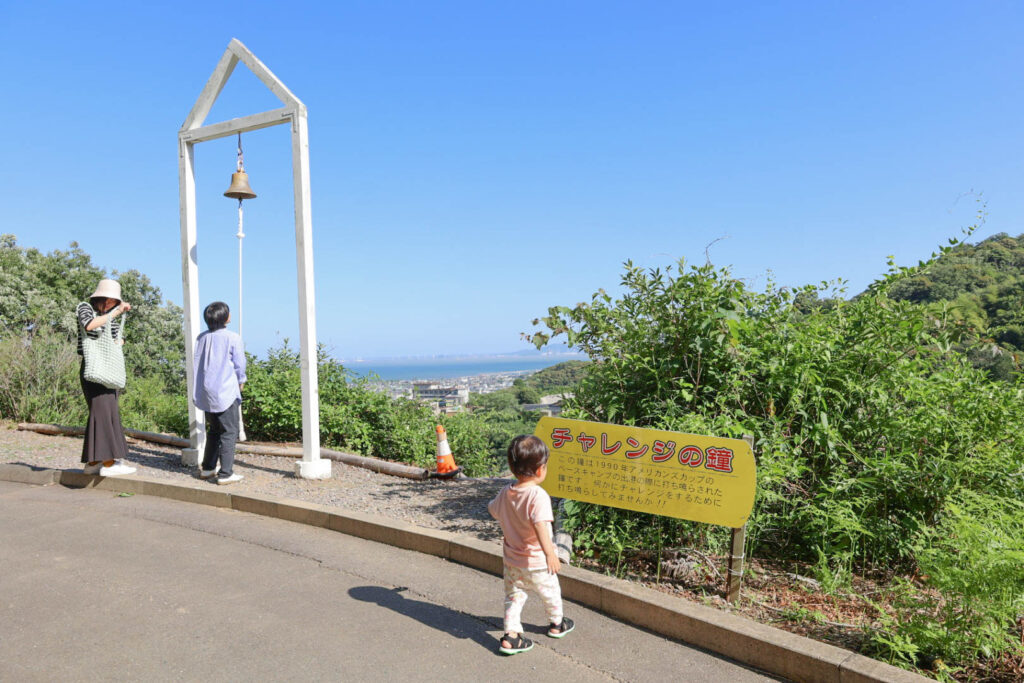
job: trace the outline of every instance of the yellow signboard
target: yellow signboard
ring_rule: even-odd
[[[745,524],[752,509],[756,482],[755,461],[749,444],[744,440],[703,436],[667,431],[558,418],[543,417],[533,433],[549,446],[548,475],[541,486],[552,496],[700,522],[738,528]]]

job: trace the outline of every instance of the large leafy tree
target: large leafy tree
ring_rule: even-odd
[[[0,240],[0,339],[23,336],[29,339],[48,334],[62,336],[70,342],[78,334],[74,310],[79,302],[86,300],[100,279],[108,276],[120,280],[123,298],[134,306],[127,319],[125,354],[130,373],[135,377],[157,376],[170,390],[184,390],[182,312],[179,307],[164,301],[160,291],[147,276],[135,269],[108,275],[106,271],[92,263],[91,257],[72,241],[68,249],[43,253],[36,249],[20,247],[14,235],[1,235]]]

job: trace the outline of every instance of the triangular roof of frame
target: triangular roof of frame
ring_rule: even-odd
[[[239,61],[243,62],[256,77],[287,107],[294,107],[299,114],[305,114],[305,105],[240,41],[233,37],[182,126],[180,131],[187,131],[201,127],[215,102]]]

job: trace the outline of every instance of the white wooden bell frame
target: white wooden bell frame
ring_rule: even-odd
[[[205,443],[205,416],[194,404],[193,356],[196,339],[201,330],[200,319],[201,313],[198,280],[196,194],[194,148],[197,143],[282,124],[289,124],[291,128],[300,341],[303,457],[296,464],[296,475],[309,479],[330,478],[331,462],[320,457],[316,325],[309,172],[307,111],[305,105],[288,90],[280,80],[237,39],[232,39],[184,123],[178,132],[181,248],[190,446],[182,451],[182,465],[197,466],[201,461]],[[213,105],[240,60],[285,105],[281,108],[208,125],[203,125]]]

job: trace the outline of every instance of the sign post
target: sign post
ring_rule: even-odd
[[[726,601],[730,603],[738,602],[742,577],[745,556],[746,524],[741,527],[732,529],[731,538],[730,557],[727,576]],[[745,435],[743,439],[753,451],[753,436]]]
[[[730,603],[737,598],[742,570],[746,523],[752,510],[756,483],[756,473],[751,438],[737,439],[696,435],[660,430],[550,417],[543,417],[533,433],[549,446],[548,476],[541,485],[551,496],[729,527],[733,530],[726,593]]]

